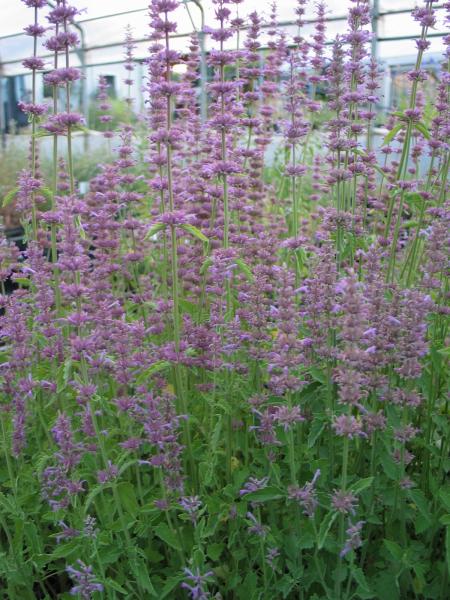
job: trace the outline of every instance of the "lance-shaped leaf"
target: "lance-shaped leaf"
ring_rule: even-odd
[[[136,379],[136,383],[139,385],[145,382],[154,374],[169,367],[171,363],[161,360],[163,361],[158,361],[142,372]]]
[[[39,207],[40,211],[43,211],[50,210],[52,206],[53,200],[53,193],[49,188],[45,187],[41,187],[40,189],[39,187],[38,194],[39,194],[45,198],[46,202],[45,204],[40,202]]]
[[[194,225],[188,224],[184,224],[179,226],[181,227],[181,228],[204,243],[209,243],[209,239],[196,227]]]
[[[243,499],[252,502],[266,502],[283,498],[284,494],[280,489],[274,486],[268,486],[268,487],[248,493],[243,496]]]
[[[251,281],[253,280],[253,276],[252,272],[250,268],[245,262],[245,261],[240,258],[235,259],[235,263],[238,267],[241,272]]]
[[[371,486],[373,482],[374,478],[375,477],[369,477],[367,478],[361,479],[353,484],[350,489],[354,494],[358,494],[360,493]]]
[[[75,218],[75,225],[77,229],[81,239],[86,240],[87,238],[86,233],[83,226],[81,220],[81,218],[78,214]]]
[[[415,129],[421,133],[425,139],[429,140],[431,137],[430,133],[428,129],[424,123],[420,122],[414,122],[414,125]]]
[[[145,240],[151,238],[161,231],[165,229],[167,224],[159,222],[152,225],[152,226],[149,230],[145,236]]]
[[[322,549],[324,545],[329,532],[332,526],[338,515],[338,512],[330,512],[323,520],[320,527],[318,535],[317,544],[318,550]]]
[[[383,145],[386,145],[390,143],[401,130],[405,127],[405,123],[398,123],[385,137],[383,141]]]
[[[209,268],[213,263],[213,260],[210,258],[212,257],[207,257],[200,269],[200,275],[205,275]]]
[[[15,187],[6,194],[3,199],[1,203],[0,207],[3,208],[7,206],[13,202],[15,198],[19,191],[19,187]]]

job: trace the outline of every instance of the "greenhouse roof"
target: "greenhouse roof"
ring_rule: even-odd
[[[147,52],[148,18],[147,14],[148,0],[91,0],[74,1],[83,11],[77,21],[83,32],[85,48],[85,60],[87,65],[110,64],[120,61],[123,55],[122,44],[125,28],[128,24],[132,29],[134,38],[139,41],[136,50],[136,58],[144,58]],[[406,14],[397,11],[410,10],[417,4],[414,0],[379,0],[379,11],[382,15],[379,21],[378,32],[380,39],[378,54],[380,58],[414,54],[415,48],[413,38],[419,35],[419,26]],[[32,40],[19,34],[32,18],[32,12],[19,0],[3,0],[0,4],[0,59],[5,75],[24,72],[20,61],[31,53]],[[328,24],[328,35],[330,39],[346,29],[345,16],[350,0],[326,0],[328,15],[332,20]],[[191,0],[181,5],[176,14],[179,33],[190,34],[194,28],[201,29],[201,20],[199,8]],[[295,33],[296,27],[287,25],[294,20],[296,2],[292,0],[278,0],[279,22],[285,26],[289,35]],[[255,10],[264,18],[268,18],[272,0],[245,0],[240,9],[244,15]],[[439,52],[441,48],[441,34],[445,31],[443,21],[444,11],[439,11],[440,19],[432,40],[431,52]],[[214,26],[214,6],[211,0],[202,0],[206,25]],[[306,19],[314,19],[315,1],[311,0],[306,13]],[[173,43],[173,47],[186,48],[186,39],[178,38]],[[305,34],[312,32],[313,24],[305,27]],[[439,2],[434,7],[442,6],[444,2]],[[42,55],[48,53],[42,48]],[[399,36],[407,39],[396,40]]]

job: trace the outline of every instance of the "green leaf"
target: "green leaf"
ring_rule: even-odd
[[[432,518],[429,506],[429,503],[426,497],[422,491],[417,489],[409,489],[408,492],[408,496],[412,502],[416,505],[419,511],[426,521],[431,525]]]
[[[55,134],[43,129],[42,129],[34,133],[33,137],[38,138],[47,137],[51,137],[55,136]]]
[[[30,281],[28,278],[22,277],[14,277],[14,282],[24,287],[29,287],[30,283]]]
[[[307,441],[308,448],[312,448],[326,427],[326,423],[318,419],[315,419],[312,424],[310,432],[308,438],[308,443]]]
[[[128,468],[136,464],[137,464],[138,460],[134,459],[126,462],[120,467],[118,476],[120,477]]]
[[[321,523],[318,535],[317,545],[319,550],[323,548],[324,545],[329,532],[332,526],[338,515],[338,512],[330,512]]]
[[[200,275],[205,275],[209,268],[213,263],[212,259],[209,256],[204,262],[200,269]]]
[[[445,543],[446,551],[447,568],[450,576],[450,526],[447,526],[446,529]]]
[[[118,592],[122,594],[128,595],[128,591],[126,590],[116,582],[110,578],[107,578],[105,583],[107,587],[111,588],[113,590]]]
[[[134,486],[129,482],[121,482],[117,487],[117,489],[122,505],[126,512],[127,512],[134,517],[138,514],[139,508],[136,497]]]
[[[377,594],[377,598],[380,598],[392,600],[400,600],[400,591],[398,583],[397,578],[393,572],[386,569],[379,573],[378,573],[374,579],[374,587]]]
[[[214,561],[218,561],[224,549],[225,545],[222,543],[214,543],[207,546],[207,555]]]
[[[50,210],[52,206],[53,202],[53,193],[49,188],[45,187],[41,187],[38,191],[38,194],[44,197],[46,201],[46,203],[45,204],[41,202],[39,204],[39,210],[44,211]]]
[[[166,228],[166,224],[164,223],[155,223],[148,231],[145,236],[144,239],[148,239],[153,237],[154,236],[158,233]]]
[[[61,393],[67,386],[70,380],[72,371],[72,359],[67,359],[58,369],[56,378],[57,388],[57,394]]]
[[[248,280],[252,281],[253,280],[253,276],[252,272],[250,268],[245,262],[245,261],[240,258],[236,258],[234,262],[238,267],[241,272],[246,276]]]
[[[13,202],[15,198],[19,191],[19,187],[15,187],[6,194],[3,199],[1,203],[0,208],[3,208],[7,206]]]
[[[324,385],[328,384],[328,379],[327,375],[323,370],[313,366],[309,370],[310,373],[314,381],[316,381]]]
[[[160,593],[159,598],[161,600],[168,597],[173,591],[183,580],[183,576],[174,576],[167,581],[164,587]]]
[[[246,494],[242,498],[245,500],[252,502],[265,502],[282,498],[286,495],[282,491],[274,486],[268,486],[268,487]]]
[[[446,486],[448,487],[442,488],[440,489],[438,494],[441,501],[447,510],[450,511],[450,487]]]
[[[35,558],[39,555],[43,553],[44,549],[43,546],[43,542],[38,532],[36,525],[32,522],[26,522],[24,528],[24,532],[26,537],[28,541],[29,546]]]
[[[197,314],[199,309],[198,308],[197,304],[194,303],[183,298],[182,297],[179,301],[180,309],[181,307],[182,312],[190,315],[193,316]]]
[[[80,544],[79,539],[75,538],[66,543],[61,543],[57,545],[51,555],[52,560],[63,558],[66,560],[79,553],[80,549]]]
[[[115,563],[123,553],[123,548],[119,545],[115,544],[111,545],[102,546],[101,551],[101,559],[104,566]]]
[[[353,568],[351,571],[353,576],[355,580],[362,589],[366,592],[372,593],[366,579],[364,573],[361,568]]]
[[[97,485],[90,491],[86,498],[84,509],[86,515],[91,504],[94,500],[96,496],[102,492],[107,487],[104,485]]]
[[[369,523],[377,525],[382,525],[383,523],[383,522],[377,515],[373,514],[369,516],[368,516],[366,520]]]
[[[255,571],[250,571],[245,577],[244,581],[241,584],[238,589],[238,596],[239,600],[253,600],[259,597],[256,591],[257,587],[257,577]]]
[[[130,565],[137,582],[140,587],[148,592],[153,596],[156,597],[157,595],[156,591],[150,579],[148,572],[148,568],[145,561],[142,557],[138,556],[133,556],[130,561]]]
[[[373,482],[374,478],[375,477],[369,477],[367,478],[361,479],[351,486],[351,490],[354,494],[358,494],[360,493],[371,486]]]
[[[155,535],[168,545],[176,550],[181,551],[182,549],[180,543],[177,538],[174,532],[170,529],[166,523],[161,523],[153,529]]]
[[[219,416],[214,428],[212,435],[210,439],[209,455],[209,459],[207,463],[207,467],[204,479],[205,486],[210,486],[213,481],[216,469],[217,453],[217,449],[219,445],[221,439],[222,427],[222,416]]]
[[[382,145],[388,145],[395,137],[405,126],[405,123],[398,123],[397,125],[393,127],[393,128],[385,137],[383,141]]]
[[[383,452],[381,458],[381,462],[383,470],[390,479],[394,480],[398,480],[399,476],[399,467],[392,458],[387,452]]]
[[[77,215],[75,218],[75,225],[77,229],[81,239],[86,240],[87,238],[87,236],[82,223],[80,215]]]
[[[152,365],[141,373],[136,379],[136,384],[139,385],[146,382],[152,375],[165,369],[171,366],[168,361],[157,361]]]
[[[423,202],[423,198],[421,196],[418,192],[406,192],[404,196],[405,201],[409,204],[416,208],[420,208]]]
[[[0,505],[4,510],[7,513],[13,516],[23,518],[23,514],[19,507],[15,503],[12,496],[6,496],[0,492]]]
[[[390,540],[384,539],[383,542],[387,549],[394,559],[398,561],[398,562],[402,562],[404,553],[403,550],[400,545],[395,542]]]
[[[180,227],[187,232],[201,241],[208,244],[209,243],[209,239],[196,227],[190,224],[184,224],[180,226]]]
[[[428,140],[432,137],[426,125],[421,122],[414,122],[413,124],[415,128],[416,129]]]

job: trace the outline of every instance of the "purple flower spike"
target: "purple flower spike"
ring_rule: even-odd
[[[290,499],[295,500],[303,507],[303,511],[309,518],[313,518],[318,505],[317,492],[315,486],[318,479],[321,473],[319,469],[315,473],[313,479],[305,484],[302,488],[293,485],[288,488],[288,496]]]
[[[347,537],[343,548],[340,553],[340,556],[343,557],[351,551],[359,548],[362,544],[361,533],[365,521],[360,521],[353,525],[349,521],[349,526],[346,531]]]
[[[270,478],[266,477],[260,480],[256,479],[257,478],[250,477],[248,481],[244,485],[243,489],[239,491],[240,496],[244,496],[249,493],[258,491],[266,487]]]
[[[202,505],[201,499],[197,496],[191,496],[189,497],[182,497],[179,503],[185,512],[186,511],[194,525],[197,523],[198,512]]]
[[[214,574],[211,570],[202,575],[197,567],[195,572],[185,567],[184,572],[185,576],[188,581],[182,582],[181,585],[182,588],[188,590],[191,600],[208,600],[211,596],[209,592],[205,589],[209,581]]]
[[[354,516],[356,513],[357,499],[351,492],[347,492],[339,490],[335,490],[331,500],[332,507],[337,511],[343,514],[350,514]]]
[[[80,560],[78,560],[78,569],[71,566],[66,567],[66,570],[76,585],[71,588],[70,593],[73,596],[80,595],[83,600],[90,600],[94,592],[102,592],[104,588],[102,584],[96,582],[92,567],[88,566]]]

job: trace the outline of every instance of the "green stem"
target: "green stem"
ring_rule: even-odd
[[[31,166],[33,179],[36,174],[36,116],[32,115],[32,120],[31,154]],[[33,239],[37,241],[37,220],[35,196],[35,192],[33,189],[32,194],[32,223]],[[36,104],[36,69],[34,67],[32,73],[32,103]],[[37,57],[37,37],[34,35],[33,46],[33,56]],[[34,15],[35,25],[38,25],[38,10],[37,6],[34,10]]]
[[[319,576],[319,579],[328,600],[330,597],[330,591],[326,583],[324,574],[319,560],[318,559],[318,548],[316,543],[315,547],[313,560],[317,571]],[[312,521],[315,537],[317,541],[319,536],[316,523],[313,516]]]
[[[117,489],[117,483],[114,479],[111,484],[115,506],[118,513],[123,533],[126,540],[127,546],[131,546],[131,538],[126,523],[121,501]],[[103,436],[100,430],[95,412],[91,407],[91,415],[92,421],[96,434],[104,467],[107,469],[109,465],[107,454],[104,445]]]
[[[2,411],[0,417],[2,432],[4,447],[4,455],[6,460],[7,466],[8,474],[13,492],[14,497],[17,503],[17,483],[14,474],[13,466],[12,466],[10,454],[8,446],[7,439],[6,429],[4,419],[5,415]]]
[[[395,274],[395,267],[397,251],[397,246],[400,228],[402,220],[402,214],[405,195],[405,189],[402,188],[400,195],[397,217],[392,241],[388,267],[386,277],[387,282],[393,281]],[[411,117],[408,121],[406,134],[403,144],[401,157],[397,173],[397,181],[406,178],[410,150],[413,130],[413,123]],[[395,202],[395,195],[393,195],[390,203],[385,230],[385,237],[388,238],[390,231]],[[415,79],[412,86],[409,107],[411,109],[415,108],[418,88],[418,80]],[[416,61],[415,70],[419,70],[421,66],[424,50],[420,49]],[[423,25],[421,35],[421,40],[425,40],[427,35],[428,27]],[[431,12],[431,2],[427,2],[427,7]]]
[[[175,350],[178,355],[181,341],[181,319],[179,301],[180,297],[178,265],[178,244],[176,231],[176,227],[173,223],[170,227],[172,286],[172,304],[173,308],[172,313]],[[186,416],[184,423],[184,434],[194,489],[197,489],[197,472],[192,447],[188,406],[183,379],[182,368],[177,358],[174,368],[176,395],[180,402],[183,412]],[[169,135],[166,144],[169,211],[173,211],[175,207],[173,184],[172,145]],[[172,127],[172,106],[171,95],[167,96],[166,113],[167,128],[170,133]],[[166,66],[166,80],[169,84],[171,76],[171,65],[168,58]],[[165,46],[167,54],[169,54],[169,34],[166,30],[165,39]],[[168,22],[167,11],[165,14],[165,21]]]
[[[349,438],[345,435],[344,441],[342,461],[341,484],[341,491],[345,493],[347,486],[348,459],[349,457]],[[342,569],[343,561],[341,556],[339,554],[338,565],[338,574],[336,579],[335,590],[337,599],[341,599],[342,573]],[[340,514],[339,533],[339,544],[341,550],[343,546],[345,534],[345,518],[344,514]]]

